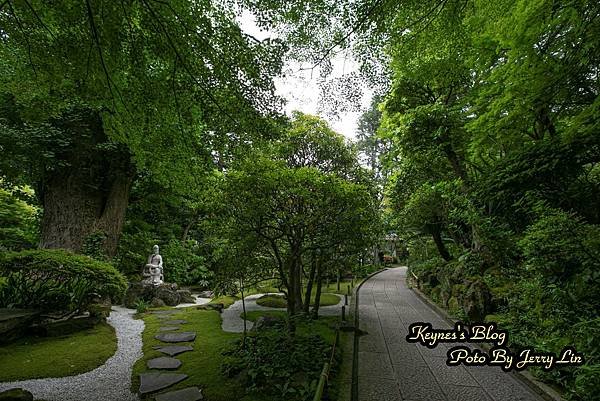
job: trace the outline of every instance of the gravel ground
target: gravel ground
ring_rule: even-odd
[[[0,383],[0,391],[12,388],[23,388],[33,393],[35,398],[50,401],[128,401],[139,400],[138,395],[131,393],[130,389],[132,369],[133,365],[142,355],[142,340],[141,335],[144,328],[144,322],[140,319],[132,319],[135,311],[118,306],[113,306],[108,323],[114,327],[118,341],[117,352],[107,360],[105,364],[91,371],[79,375],[60,378],[49,378]],[[60,358],[60,354],[55,357]]]
[[[199,305],[202,305],[210,302],[211,300],[211,298],[202,298],[196,295],[192,295],[194,296],[196,300],[195,303],[183,303],[176,306],[174,307],[179,308],[181,308]]]
[[[240,316],[243,311],[242,301],[238,300],[228,308],[223,310],[222,315],[222,327],[223,331],[228,332],[243,333],[244,320]],[[287,310],[284,308],[275,308],[258,305],[255,300],[266,294],[255,294],[245,297],[246,312],[261,310]],[[328,316],[332,316],[341,315],[341,309],[344,303],[343,300],[343,296],[336,294],[340,297],[340,301],[337,305],[323,306],[319,307],[319,315]],[[255,322],[247,321],[247,329],[250,330]],[[268,293],[271,294],[278,294],[276,293]]]

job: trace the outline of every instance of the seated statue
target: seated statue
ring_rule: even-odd
[[[145,283],[156,285],[162,284],[164,279],[163,274],[163,261],[161,256],[159,253],[159,246],[154,244],[153,249],[153,253],[148,257],[148,261],[144,268],[142,275],[146,278],[142,281]]]

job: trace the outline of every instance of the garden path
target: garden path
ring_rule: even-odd
[[[142,319],[133,319],[134,310],[118,306],[113,306],[110,316],[107,320],[110,325],[114,327],[118,343],[117,350],[115,354],[107,360],[105,364],[91,371],[78,375],[59,378],[48,378],[0,383],[0,391],[16,388],[22,388],[31,392],[36,399],[43,399],[49,401],[105,401],[109,400],[130,401],[139,400],[138,395],[131,392],[130,385],[133,365],[142,355],[142,333],[144,329],[144,323]],[[60,354],[55,357],[60,358]]]
[[[243,310],[242,300],[238,300],[229,307],[223,310],[222,315],[222,327],[223,331],[228,332],[242,333],[244,328],[244,321],[241,317]],[[245,297],[246,312],[261,310],[264,311],[273,311],[277,310],[281,311],[285,311],[285,308],[277,308],[262,306],[256,303],[257,299],[264,295],[273,294],[283,295],[280,293],[266,293],[264,294],[255,294]],[[337,305],[323,306],[319,307],[319,314],[326,316],[336,316],[341,315],[341,309],[344,304],[343,297],[338,294],[335,294],[340,297],[340,301]],[[250,321],[247,321],[247,329],[250,330],[254,323]]]
[[[430,322],[434,328],[451,329],[451,325],[411,290],[406,286],[406,267],[399,267],[386,270],[368,279],[360,288],[359,299],[360,329],[369,333],[360,337],[358,352],[358,399],[362,401],[506,401],[541,401],[542,399],[512,373],[507,373],[495,366],[446,366],[446,350],[458,344],[442,343],[433,349],[405,341],[410,324],[416,322]]]

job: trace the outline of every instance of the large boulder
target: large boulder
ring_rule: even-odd
[[[22,336],[26,333],[33,322],[39,317],[39,311],[11,308],[0,308],[0,343],[8,343]]]
[[[195,303],[196,301],[195,296],[194,298],[189,290],[177,290],[178,295],[179,294],[181,303]]]
[[[166,283],[156,286],[150,283],[137,282],[135,283],[131,283],[123,299],[123,304],[128,308],[135,308],[138,301],[142,300],[148,303],[153,303],[158,304],[159,302],[154,300],[159,298],[165,305],[172,306],[178,305],[181,301],[181,296],[178,291],[176,284]]]

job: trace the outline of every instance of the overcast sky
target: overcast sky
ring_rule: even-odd
[[[287,100],[285,111],[289,115],[294,109],[310,114],[318,115],[327,120],[334,130],[349,138],[354,138],[356,134],[357,120],[362,112],[349,112],[339,113],[338,118],[329,116],[322,111],[322,107],[319,103],[319,87],[317,79],[319,75],[318,68],[313,71],[307,70],[300,70],[301,67],[309,67],[308,65],[302,66],[296,63],[286,63],[284,69],[285,77],[279,77],[275,81],[278,94]],[[253,15],[245,11],[239,19],[241,28],[246,32],[260,40],[275,36],[271,32],[260,30],[255,24]],[[339,55],[333,61],[333,71],[330,78],[339,77],[356,69],[357,65],[349,56]],[[365,109],[370,102],[370,95],[365,95],[362,101],[362,105]]]

